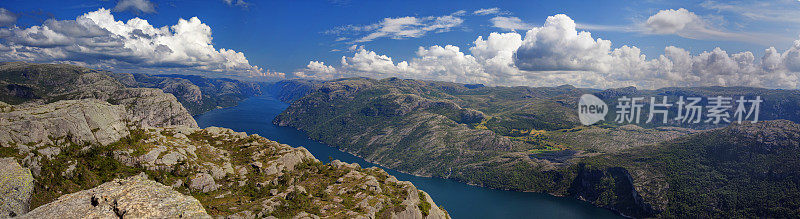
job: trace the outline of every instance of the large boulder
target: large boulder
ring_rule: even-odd
[[[193,197],[184,195],[173,190],[169,187],[148,179],[145,173],[125,179],[117,179],[94,188],[62,196],[57,200],[39,207],[24,215],[20,218],[210,218],[201,204]]]
[[[34,185],[33,184],[34,179],[29,169],[21,167],[13,158],[2,158],[0,161],[0,218],[12,217],[26,213],[29,207],[29,203],[33,190]]]

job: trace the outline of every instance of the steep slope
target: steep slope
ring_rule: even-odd
[[[161,89],[165,92],[175,95],[178,99],[187,109],[193,115],[197,115],[213,109],[233,106],[242,100],[251,96],[263,94],[262,89],[262,84],[254,82],[247,82],[223,78],[209,78],[193,75],[153,75],[121,73],[114,73],[108,72],[107,74],[115,78],[124,84],[129,87],[156,88]]]
[[[290,103],[301,98],[310,92],[316,89],[323,81],[312,80],[294,79],[289,80],[284,80],[269,84],[268,92],[273,96],[286,103]]]
[[[121,91],[125,91],[122,95],[136,90],[127,88],[155,88],[164,93],[172,94],[193,116],[216,108],[234,106],[240,101],[248,97],[262,94],[261,88],[262,84],[251,82],[245,82],[229,79],[215,79],[198,76],[174,75],[168,75],[154,76],[143,74],[118,73],[91,69],[77,66],[61,64],[39,64],[19,62],[0,63],[0,100],[11,104],[30,103],[48,103],[66,99],[74,99],[93,98],[110,101],[115,98],[114,94]]]
[[[556,191],[566,178],[563,174],[572,174],[558,169],[570,164],[571,160],[612,150],[613,146],[628,143],[621,141],[612,141],[607,148],[594,149],[580,145],[568,145],[552,140],[560,138],[550,132],[574,135],[587,127],[579,127],[573,106],[580,95],[592,91],[566,86],[551,88],[505,87],[487,87],[440,82],[392,79],[377,80],[360,78],[354,78],[325,82],[302,98],[295,101],[272,122],[279,125],[295,127],[306,132],[309,136],[369,160],[398,170],[420,175],[455,179],[477,185],[514,190],[548,192]],[[680,136],[687,132],[671,130],[653,130],[646,132],[630,129],[611,128],[632,138],[626,138],[644,145]],[[571,150],[577,152],[554,159],[537,156],[548,152]],[[654,137],[648,133],[664,133]]]
[[[128,115],[127,107],[141,107],[147,103],[115,105],[95,99],[64,100],[44,105],[7,106],[0,115],[0,123],[9,125],[0,127],[1,157],[10,158],[30,169],[35,182],[29,205],[34,209],[29,217],[34,218],[58,215],[93,216],[114,215],[172,217],[207,213],[213,216],[238,216],[247,218],[267,216],[288,217],[296,216],[377,217],[447,218],[446,212],[438,207],[427,194],[415,188],[411,183],[398,181],[379,168],[362,169],[358,166],[335,161],[330,164],[323,164],[303,148],[294,148],[257,136],[214,127],[203,129],[184,125],[150,126],[147,119],[128,120],[139,115]],[[125,180],[102,184],[117,179],[126,178],[143,172],[154,180],[132,179],[131,185],[119,187]],[[148,192],[134,194],[113,192],[114,188]],[[160,203],[164,198],[175,202],[169,203]],[[160,208],[166,211],[156,212],[149,211]],[[197,209],[196,201],[203,205]]]
[[[621,190],[635,188],[646,203],[638,203],[644,207],[652,207],[651,214],[663,217],[741,218],[767,217],[774,218],[796,217],[800,208],[800,142],[800,124],[784,120],[778,120],[732,126],[708,131],[665,142],[653,147],[642,147],[624,151],[619,154],[594,157],[583,161],[578,171],[587,178],[575,181],[584,185],[571,191],[576,195],[600,205],[616,207],[631,206],[632,200],[619,195]],[[614,171],[629,173],[621,175],[614,176]],[[618,185],[625,181],[630,181],[632,185]]]
[[[698,140],[686,144],[700,147],[703,139],[725,139],[731,144],[737,139],[726,133],[701,131],[724,126],[695,125],[680,127],[603,123],[591,126],[578,125],[576,111],[578,98],[583,94],[595,94],[610,103],[622,96],[667,96],[676,100],[678,96],[697,97],[724,96],[762,96],[761,120],[785,118],[794,121],[799,121],[800,93],[795,90],[776,90],[736,87],[667,88],[651,91],[643,91],[633,88],[611,89],[605,91],[564,86],[550,88],[514,87],[487,87],[441,82],[415,80],[350,78],[330,81],[315,85],[305,96],[294,101],[273,123],[298,128],[313,138],[376,163],[416,175],[448,178],[472,184],[494,188],[541,192],[579,198],[633,217],[670,216],[684,217],[693,215],[692,207],[684,207],[680,210],[669,210],[671,204],[695,204],[710,205],[722,203],[694,203],[690,197],[671,198],[665,192],[676,187],[665,179],[678,176],[662,174],[677,167],[650,164],[656,155],[641,161],[627,159],[662,146],[653,146],[690,136]],[[771,202],[751,203],[760,207],[741,215],[728,208],[708,208],[712,212],[724,212],[712,216],[747,216],[769,207],[781,207],[773,202],[784,198],[761,196]],[[685,169],[683,174],[689,175],[694,168],[704,171],[710,163]],[[721,189],[737,197],[749,193],[728,189]],[[602,165],[594,161],[608,159],[619,165]],[[780,130],[760,127],[766,133],[780,133]],[[792,122],[778,122],[777,126],[794,127]],[[740,177],[754,177],[761,173],[747,173]],[[788,185],[782,189],[797,190]],[[693,193],[700,196],[712,193]],[[738,204],[743,209],[748,205]],[[755,213],[759,215],[779,215]]]
[[[117,105],[123,105],[126,112],[125,120],[136,121],[139,125],[151,126],[184,125],[196,127],[196,123],[187,111],[172,94],[165,93],[160,89],[138,88],[128,88],[115,79],[109,76],[104,72],[72,65],[56,64],[33,64],[18,62],[0,63],[0,87],[13,87],[26,90],[31,95],[21,95],[17,92],[0,91],[0,101],[14,105],[18,108],[57,102],[61,100],[95,99]]]

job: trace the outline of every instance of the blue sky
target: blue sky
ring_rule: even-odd
[[[239,0],[175,1],[124,0],[118,1],[47,1],[7,0],[0,3],[0,50],[9,51],[0,61],[62,62],[125,72],[164,73],[181,73],[263,80],[299,77],[323,79],[354,76],[411,78],[497,85],[555,86],[562,84],[601,88],[633,85],[648,88],[670,86],[739,85],[797,89],[800,83],[796,40],[800,39],[800,8],[800,1],[731,2],[723,1],[490,1],[272,1]],[[139,17],[155,29],[172,26],[195,17],[200,20],[189,26],[203,33],[204,24],[211,34],[199,38],[171,37],[160,47],[143,45],[160,41],[143,41],[131,51],[131,36],[107,36],[99,32],[91,36],[71,36],[68,28],[53,28],[54,36],[36,32],[48,25],[47,20],[70,21],[104,7],[116,22]],[[475,48],[478,36],[488,43],[502,46]],[[99,40],[108,38],[121,41],[97,47]],[[188,42],[199,43],[201,49],[183,48]],[[489,39],[492,32],[512,34]],[[670,46],[672,56],[659,60]],[[104,28],[114,28],[112,24],[92,24]],[[590,32],[590,37],[580,38],[581,31]],[[535,28],[544,29],[533,34],[527,31]],[[98,12],[93,21],[106,16]],[[153,32],[151,38],[165,34]],[[765,51],[774,46],[775,52]]]

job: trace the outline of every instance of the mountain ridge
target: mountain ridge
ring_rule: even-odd
[[[577,120],[577,100],[583,94],[595,94],[607,100],[624,95],[676,95],[764,95],[764,105],[780,103],[762,108],[764,115],[761,120],[773,120],[783,116],[796,122],[800,117],[788,112],[800,108],[800,92],[793,90],[781,90],[707,87],[693,88],[668,88],[652,91],[629,88],[604,90],[575,88],[571,86],[549,87],[477,87],[454,83],[391,78],[385,79],[348,78],[323,82],[312,86],[305,96],[292,102],[286,110],[273,120],[274,124],[293,127],[305,132],[311,137],[372,162],[412,175],[454,179],[469,184],[493,188],[546,193],[579,198],[633,217],[688,215],[684,212],[672,212],[654,195],[654,190],[640,184],[653,176],[642,175],[628,166],[609,166],[599,171],[584,161],[601,157],[614,156],[691,136],[701,135],[725,126],[657,127],[603,123],[592,126],[581,126]]]

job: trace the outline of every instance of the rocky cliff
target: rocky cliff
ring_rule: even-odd
[[[0,101],[12,104],[16,104],[15,108],[23,108],[27,106],[38,106],[44,104],[57,102],[62,100],[95,99],[117,105],[123,105],[126,112],[123,119],[133,121],[139,125],[150,126],[183,125],[196,127],[196,123],[188,112],[174,96],[159,89],[145,88],[128,88],[105,72],[76,66],[59,64],[34,64],[18,62],[0,63],[0,86],[22,88],[29,91],[32,95],[22,95],[18,92],[0,92]],[[51,116],[57,119],[66,119],[61,115],[56,114]],[[27,120],[21,120],[24,124]]]
[[[171,75],[164,75],[156,76],[141,74],[118,73],[62,64],[39,64],[19,62],[0,63],[0,101],[12,104],[38,104],[54,102],[59,100],[92,98],[111,101],[115,99],[128,98],[132,95],[158,96],[154,92],[170,94],[188,110],[191,115],[196,115],[216,108],[234,106],[240,101],[248,97],[262,94],[261,88],[262,84],[258,83],[219,78],[207,78],[199,76]]]
[[[104,72],[108,75],[115,78],[127,87],[136,88],[157,88],[174,95],[187,109],[193,115],[197,115],[213,109],[234,106],[244,99],[253,96],[263,94],[262,87],[265,84],[254,82],[241,81],[223,78],[207,78],[202,76],[188,75],[155,75],[106,72]]]
[[[797,188],[800,176],[800,124],[785,120],[773,120],[752,124],[748,123],[700,132],[647,147],[641,147],[622,151],[618,154],[612,154],[589,158],[581,162],[577,176],[569,193],[598,205],[615,209],[630,216],[678,218],[689,217],[712,218],[751,218],[755,217],[780,218],[795,217],[800,206],[800,193]]]
[[[417,175],[449,178],[476,185],[512,190],[541,192],[562,196],[571,196],[631,217],[787,217],[796,212],[798,176],[797,125],[800,110],[800,93],[796,90],[777,90],[741,87],[666,88],[655,90],[638,90],[632,87],[606,90],[581,89],[570,86],[548,87],[485,87],[443,82],[391,78],[379,80],[363,78],[350,78],[327,81],[316,85],[304,96],[296,100],[274,120],[274,124],[294,127],[307,133],[310,137],[379,164]],[[678,97],[747,96],[760,96],[764,99],[760,114],[763,121],[756,124],[732,125],[680,125],[656,127],[651,124],[619,124],[608,122],[585,127],[577,123],[577,100],[583,94],[595,94],[608,101],[624,96],[668,96],[672,101]],[[296,87],[287,82],[285,86],[290,92]]]
[[[8,112],[0,113],[0,123],[3,127],[0,131],[0,145],[4,147],[15,147],[26,152],[32,149],[28,145],[33,146],[45,144],[56,144],[53,140],[67,137],[74,142],[96,142],[105,145],[116,141],[129,134],[126,121],[136,121],[128,119],[125,106],[113,105],[107,102],[94,99],[85,100],[65,100],[40,106],[22,106]]]
[[[266,217],[336,217],[447,218],[447,213],[436,205],[426,193],[415,188],[411,183],[399,181],[379,168],[365,168],[336,161],[325,165],[303,148],[294,148],[257,136],[214,127],[198,130],[195,123],[173,98],[157,99],[152,96],[163,96],[157,90],[124,88],[109,96],[109,101],[94,99],[63,100],[43,105],[28,103],[20,105],[0,104],[0,145],[0,155],[10,162],[22,164],[21,171],[30,176],[16,174],[3,182],[4,193],[3,200],[19,200],[3,205],[3,217],[18,215],[28,218],[35,218],[59,216],[68,218],[120,216],[131,217],[227,216],[243,218]],[[25,215],[28,206],[36,209]],[[32,194],[30,187],[31,175],[33,182]],[[163,108],[159,112],[153,106]],[[145,175],[129,178],[140,173]]]
[[[290,103],[301,98],[310,92],[311,92],[324,82],[323,81],[311,80],[294,79],[290,80],[285,80],[279,81],[269,85],[269,91],[271,95],[286,103]]]

